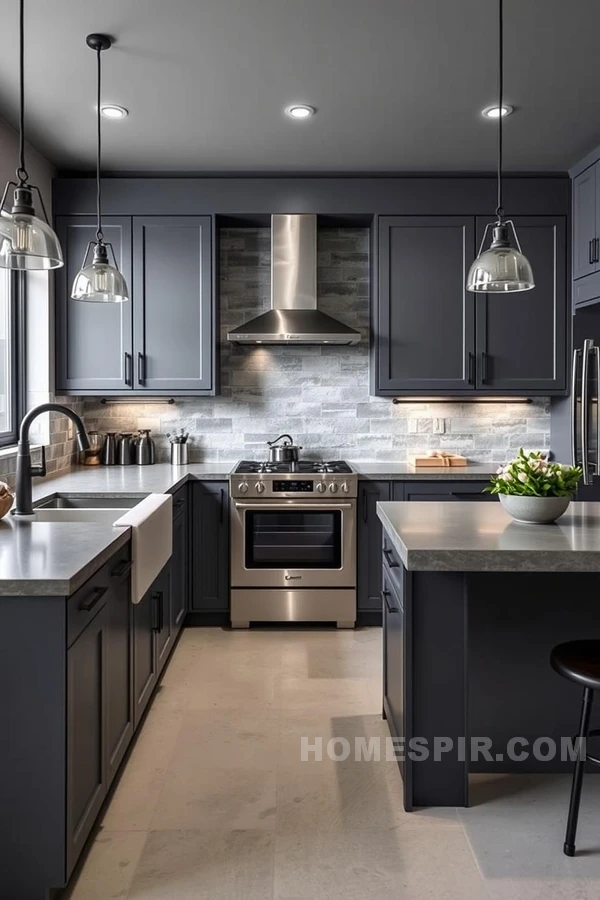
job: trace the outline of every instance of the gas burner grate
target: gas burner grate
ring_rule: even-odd
[[[321,461],[301,460],[296,463],[274,463],[244,460],[240,462],[235,471],[238,474],[298,473],[307,474],[351,474],[352,469],[344,460]]]

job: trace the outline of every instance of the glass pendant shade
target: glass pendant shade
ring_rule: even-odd
[[[0,216],[0,267],[13,270],[49,270],[61,267],[63,263],[62,250],[57,236],[48,223],[36,216],[32,204],[32,195],[28,188],[20,187],[15,192],[15,202],[10,213],[3,210]]]
[[[467,289],[472,292],[491,293],[505,293],[531,290],[535,286],[532,267],[519,248],[510,245],[508,225],[513,223],[496,224],[493,230],[493,240],[489,249],[479,253],[468,272]]]
[[[96,244],[92,263],[86,266],[87,254],[82,268],[75,277],[71,295],[73,300],[102,303],[120,303],[128,301],[129,297],[126,281],[116,266],[109,263],[105,244]]]

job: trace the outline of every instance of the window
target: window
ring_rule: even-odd
[[[23,317],[25,285],[25,277],[23,273],[15,273],[5,269],[0,269],[0,447],[16,443],[18,426],[24,409],[23,399],[25,386],[24,369],[24,343],[23,339],[24,323]]]

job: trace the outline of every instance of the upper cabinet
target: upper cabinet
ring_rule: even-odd
[[[210,216],[187,216],[103,217],[105,239],[112,241],[117,260],[129,286],[130,301],[122,304],[100,304],[75,301],[70,298],[71,285],[80,266],[87,244],[95,238],[95,219],[83,216],[58,216],[57,225],[65,256],[65,266],[57,274],[57,391],[74,394],[97,394],[210,395],[216,392],[215,362],[216,320],[214,305],[212,253],[212,220]]]
[[[572,237],[573,303],[574,307],[600,302],[600,162],[596,162],[575,176],[572,183],[572,212],[573,224]]]
[[[384,396],[410,396],[545,395],[565,393],[566,383],[567,299],[566,276],[566,216],[513,217],[524,252],[532,263],[537,286],[530,292],[505,295],[482,295],[465,291],[466,277],[489,218],[428,216],[424,217],[379,217],[379,294],[374,323],[375,393]]]

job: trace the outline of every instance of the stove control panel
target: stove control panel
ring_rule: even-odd
[[[273,480],[272,489],[274,493],[279,493],[283,492],[290,493],[312,493],[314,489],[314,481],[310,480]]]

